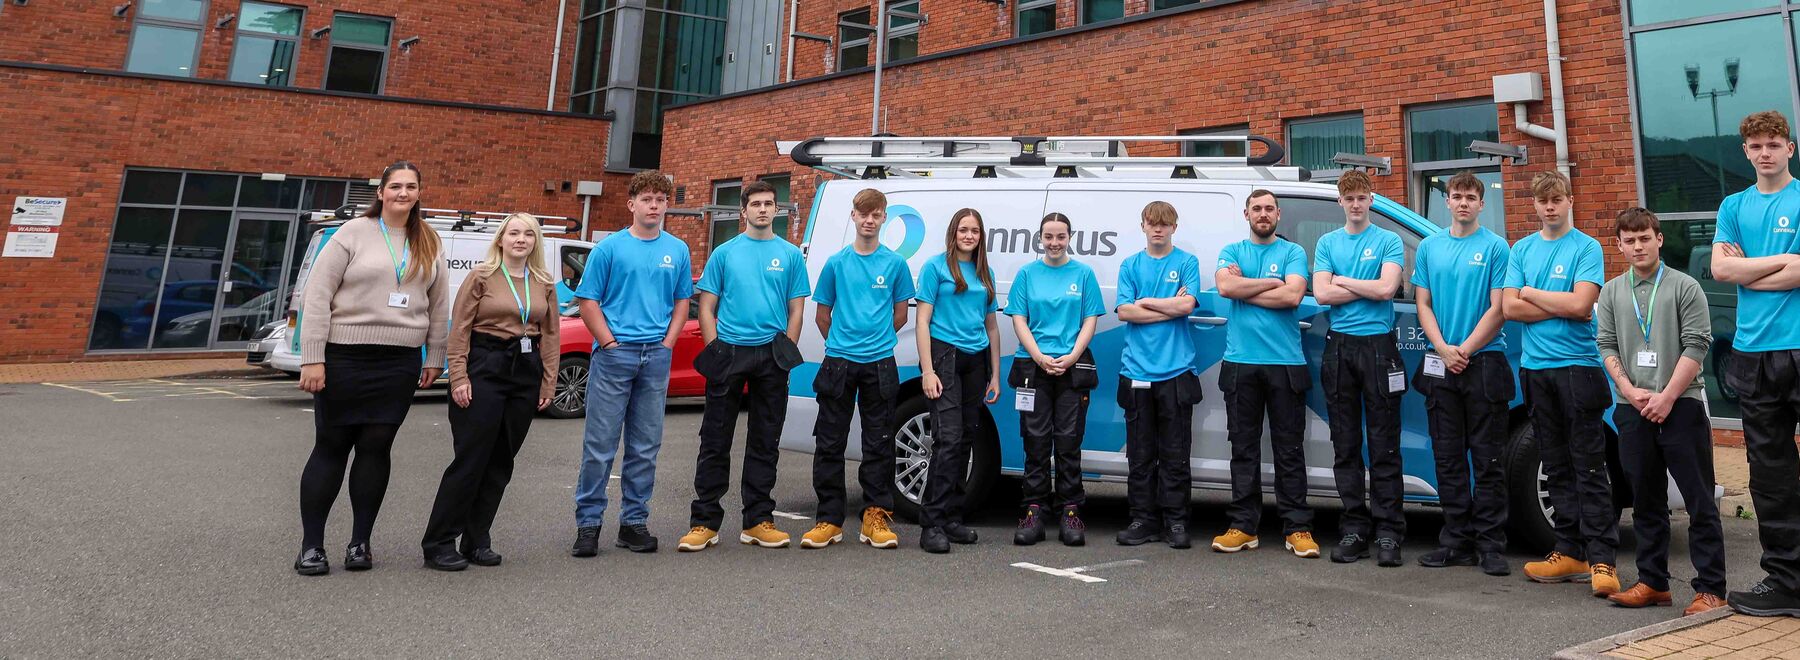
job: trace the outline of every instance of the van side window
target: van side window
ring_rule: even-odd
[[[555,273],[570,290],[578,287],[590,248],[579,246],[564,246],[559,257],[559,264],[560,270]]]
[[[1299,197],[1284,197],[1280,199],[1281,217],[1278,235],[1302,246],[1307,254],[1309,271],[1312,267],[1316,244],[1323,236],[1344,226],[1344,212],[1335,199]],[[1410,281],[1414,256],[1420,237],[1387,216],[1372,210],[1371,221],[1375,225],[1396,233],[1401,237],[1405,254],[1402,275],[1402,287],[1395,301],[1411,301],[1414,296]],[[1310,271],[1308,288],[1310,294]]]

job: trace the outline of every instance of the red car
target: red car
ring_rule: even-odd
[[[545,413],[554,418],[574,418],[586,416],[586,389],[593,338],[577,312],[562,318],[560,329],[561,357],[555,396]],[[705,380],[694,370],[692,363],[703,347],[698,321],[698,304],[697,299],[689,306],[688,318],[674,348],[667,397],[699,397],[705,395]]]

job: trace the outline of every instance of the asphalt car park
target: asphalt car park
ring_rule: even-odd
[[[1558,649],[1676,616],[1677,609],[1620,610],[1588,596],[1585,585],[1531,585],[1518,572],[1524,554],[1511,554],[1515,575],[1497,579],[1469,569],[1424,569],[1410,561],[1433,547],[1440,519],[1430,507],[1408,508],[1407,567],[1393,569],[1296,559],[1272,544],[1238,555],[1111,543],[1126,516],[1123,484],[1090,484],[1089,547],[1011,546],[1012,506],[997,501],[971,514],[983,541],[938,557],[917,550],[917,527],[901,524],[902,549],[883,551],[848,543],[823,550],[768,550],[727,543],[698,554],[673,553],[674,538],[686,530],[701,407],[682,401],[669,406],[650,523],[665,550],[641,556],[605,545],[598,559],[568,557],[582,420],[537,419],[493,532],[505,564],[447,575],[422,568],[418,540],[451,448],[442,391],[421,393],[395,446],[392,478],[373,541],[376,570],[303,579],[288,568],[298,544],[297,482],[312,441],[311,399],[281,377],[0,386],[0,557],[0,647],[8,655],[294,656],[601,655],[635,657],[700,654],[876,656],[1109,655],[1216,657],[1327,655],[1334,657],[1546,657]],[[783,453],[776,492],[778,527],[798,535],[811,523],[810,456]],[[1727,518],[1725,532],[1732,585],[1760,578],[1754,523]],[[1214,534],[1224,525],[1223,495],[1199,490],[1191,516],[1196,532]],[[341,497],[328,527],[327,550],[337,564],[349,529],[349,504]],[[1688,594],[1683,518],[1678,513],[1672,567],[1679,599]],[[1316,498],[1320,540],[1335,541],[1336,503]],[[1634,577],[1628,524],[1620,558],[1625,578]],[[736,522],[736,481],[726,503],[728,527]],[[608,512],[603,541],[617,531],[616,507]]]

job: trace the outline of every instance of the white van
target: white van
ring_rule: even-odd
[[[333,211],[310,211],[311,223],[319,228],[313,231],[294,282],[285,320],[274,323],[260,331],[249,349],[246,360],[250,364],[269,367],[295,375],[300,372],[299,325],[304,322],[301,308],[306,282],[316,256],[344,221],[361,213],[361,209],[347,207]],[[426,209],[427,220],[436,230],[443,244],[440,260],[449,284],[449,296],[453,299],[469,272],[484,260],[494,233],[509,213]],[[559,302],[566,309],[573,302],[573,290],[579,282],[593,243],[559,236],[563,225],[575,226],[569,218],[557,216],[537,216],[544,229],[543,241],[547,267],[559,278]]]
[[[906,258],[915,277],[926,260],[940,258],[947,224],[953,212],[967,206],[982,212],[1001,308],[1018,269],[1040,256],[1036,232],[1044,214],[1057,211],[1072,219],[1071,256],[1094,268],[1111,310],[1120,262],[1145,247],[1138,214],[1155,199],[1173,204],[1180,216],[1174,244],[1212,265],[1223,246],[1250,237],[1242,211],[1251,190],[1273,190],[1283,211],[1278,234],[1312,252],[1316,241],[1345,222],[1333,184],[1312,182],[1301,168],[1277,167],[1283,148],[1264,138],[1181,137],[1141,138],[825,138],[781,145],[799,163],[847,178],[824,181],[815,193],[804,244],[810,277],[816,281],[826,260],[852,242],[851,199],[862,188],[884,191],[889,205],[881,242]],[[1230,490],[1226,416],[1217,382],[1230,306],[1216,291],[1212,269],[1203,267],[1198,304],[1189,320],[1205,397],[1194,413],[1191,464],[1194,488]],[[1114,391],[1125,334],[1120,320],[1110,313],[1101,317],[1091,347],[1101,374],[1089,408],[1081,459],[1086,480],[1125,481],[1125,422]],[[896,418],[896,508],[915,515],[931,455],[931,427],[920,385],[913,325],[901,330],[896,356],[902,383]],[[1521,397],[1512,403],[1512,430],[1506,458],[1513,536],[1526,550],[1546,551],[1554,542],[1537,452]],[[1326,309],[1309,295],[1298,309],[1303,343],[1316,383],[1307,394],[1307,481],[1310,495],[1336,499],[1331,444],[1317,372],[1327,330]],[[1022,475],[1023,448],[1010,390],[987,410],[990,423],[970,454],[968,497],[978,503],[1001,475]],[[1410,391],[1403,400],[1402,451],[1406,502],[1437,504],[1437,480],[1422,396]],[[817,406],[811,384],[824,355],[823,338],[809,322],[799,344],[806,362],[793,371],[782,448],[811,454]],[[1266,145],[1267,154],[1254,158],[1150,158],[1122,156],[1127,142],[1235,141],[1242,146],[1246,139]],[[1422,239],[1443,229],[1386,197],[1376,196],[1371,221],[1400,235],[1407,255],[1403,280],[1410,280],[1414,251]],[[1430,345],[1418,324],[1413,286],[1409,282],[1395,299],[1397,338],[1410,375]],[[1624,509],[1632,499],[1617,459],[1615,432],[1608,426],[1615,504]],[[1018,346],[1015,335],[1001,331],[1002,370]],[[1272,454],[1264,440],[1264,488],[1274,489]],[[1509,359],[1517,366],[1520,341],[1508,341]],[[850,460],[860,459],[860,443],[848,442]],[[1517,324],[1508,324],[1507,337],[1521,337]],[[1670,485],[1671,506],[1679,506],[1679,493]]]

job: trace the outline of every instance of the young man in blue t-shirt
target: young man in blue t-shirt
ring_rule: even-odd
[[[1452,177],[1446,184],[1447,204],[1453,220],[1449,230],[1423,239],[1416,250],[1413,276],[1420,327],[1434,350],[1423,357],[1412,387],[1425,396],[1444,521],[1437,549],[1418,558],[1419,565],[1429,567],[1474,566],[1495,577],[1511,574],[1503,553],[1506,545],[1507,495],[1502,458],[1509,432],[1508,406],[1515,392],[1512,370],[1504,351],[1503,285],[1510,249],[1504,238],[1479,225],[1486,185],[1467,170]]]
[[[1554,509],[1555,548],[1544,560],[1525,564],[1525,575],[1537,582],[1589,581],[1595,596],[1609,596],[1620,588],[1615,569],[1618,520],[1611,493],[1602,415],[1612,400],[1599,357],[1593,311],[1605,275],[1600,243],[1574,227],[1569,213],[1572,203],[1568,179],[1557,171],[1536,174],[1531,183],[1535,211],[1543,228],[1515,242],[1508,261],[1503,304],[1505,318],[1524,324],[1520,377],[1531,412],[1532,427]]]
[[[1275,235],[1280,221],[1279,203],[1273,192],[1260,189],[1250,192],[1244,214],[1253,235],[1221,250],[1215,277],[1219,294],[1232,301],[1226,326],[1226,350],[1217,381],[1226,402],[1228,433],[1231,449],[1232,501],[1228,513],[1230,528],[1211,542],[1215,552],[1236,552],[1257,547],[1262,506],[1261,447],[1266,413],[1275,467],[1277,506],[1282,517],[1285,548],[1302,558],[1317,558],[1320,550],[1311,533],[1313,512],[1306,501],[1306,469],[1303,443],[1306,416],[1305,393],[1311,382],[1302,348],[1296,309],[1306,295],[1306,255],[1301,247]]]
[[[1404,485],[1400,452],[1400,398],[1406,391],[1404,368],[1393,331],[1393,299],[1400,286],[1405,253],[1397,233],[1372,225],[1369,214],[1373,201],[1372,182],[1366,173],[1351,169],[1338,180],[1338,201],[1345,214],[1345,227],[1326,234],[1316,243],[1313,273],[1313,293],[1318,302],[1329,306],[1330,327],[1322,358],[1320,378],[1325,389],[1336,488],[1346,509],[1340,521],[1341,540],[1330,556],[1334,563],[1350,563],[1370,555],[1372,533],[1379,566],[1396,567],[1402,564],[1400,544],[1406,534],[1402,503]],[[1365,489],[1364,430],[1369,456]]]
[[[814,488],[818,498],[816,525],[801,539],[802,548],[822,548],[841,541],[845,512],[844,458],[853,408],[860,408],[862,461],[859,467],[859,479],[865,503],[859,539],[875,548],[898,548],[899,541],[891,526],[894,468],[894,407],[898,400],[897,370],[893,354],[898,332],[908,321],[908,302],[916,297],[911,272],[904,258],[880,244],[880,231],[886,219],[887,197],[876,189],[864,189],[853,197],[851,219],[856,233],[853,243],[829,258],[820,274],[814,294],[817,305],[816,323],[825,340],[825,357],[813,384],[820,407],[815,425]]]
[[[717,543],[725,512],[719,502],[728,488],[731,447],[739,410],[747,408],[748,416],[742,475],[742,529],[738,542],[773,548],[788,547],[791,538],[772,524],[774,502],[770,494],[776,480],[780,436],[786,413],[790,370],[802,361],[796,343],[800,332],[804,299],[811,293],[801,251],[772,230],[777,209],[775,188],[763,180],[745,186],[740,200],[745,232],[715,248],[705,265],[698,285],[699,325],[705,347],[693,362],[707,383],[690,519],[691,531],[677,543],[680,551],[698,551]]]
[[[1187,524],[1191,489],[1190,458],[1193,406],[1201,400],[1200,382],[1194,371],[1194,346],[1186,320],[1198,301],[1193,293],[1201,290],[1198,259],[1172,244],[1177,224],[1177,211],[1167,202],[1153,201],[1141,212],[1141,226],[1146,236],[1146,248],[1123,261],[1118,277],[1116,313],[1128,326],[1118,384],[1118,402],[1125,412],[1127,429],[1128,495],[1131,523],[1116,536],[1120,545],[1138,545],[1161,537],[1171,548],[1191,548]]]
[[[661,445],[664,409],[673,345],[687,318],[692,282],[689,249],[684,242],[662,230],[664,211],[673,192],[668,177],[651,169],[634,175],[629,183],[627,205],[633,217],[631,226],[606,238],[590,252],[582,281],[575,292],[584,324],[595,339],[589,376],[583,454],[575,496],[578,533],[571,555],[588,558],[597,554],[598,535],[608,500],[607,489],[612,463],[623,441],[625,453],[620,475],[623,501],[617,545],[635,552],[654,552],[658,541],[647,529],[648,505],[654,486],[656,458]]]
[[[1796,152],[1789,123],[1780,113],[1769,111],[1748,115],[1739,126],[1745,154],[1758,174],[1755,186],[1726,198],[1719,208],[1711,262],[1713,278],[1739,287],[1734,353],[1722,376],[1738,394],[1750,471],[1750,489],[1757,516],[1765,579],[1750,590],[1728,593],[1727,600],[1736,611],[1759,616],[1800,616],[1800,482],[1795,477],[1800,471],[1793,434],[1800,407],[1800,232],[1800,187],[1786,165]]]

